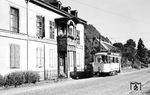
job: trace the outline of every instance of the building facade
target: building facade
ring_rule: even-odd
[[[52,0],[52,2],[48,2],[47,0],[0,0],[0,17],[2,18],[0,24],[0,74],[4,75],[11,72],[16,71],[36,71],[40,73],[41,79],[52,79],[61,75],[69,77],[69,72],[76,70],[84,70],[84,25],[87,22],[81,19],[77,15],[77,11],[73,10],[69,7],[63,7],[61,3],[56,1]]]

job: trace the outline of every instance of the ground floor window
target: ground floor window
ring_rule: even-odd
[[[20,46],[15,44],[11,44],[10,47],[10,68],[20,68]]]
[[[44,49],[40,47],[36,48],[36,64],[37,62],[36,67],[38,68],[42,68],[44,65]]]

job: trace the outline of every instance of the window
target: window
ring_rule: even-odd
[[[20,46],[15,44],[11,44],[10,47],[10,68],[19,68],[20,66]]]
[[[56,60],[54,55],[54,51],[55,50],[51,49],[49,51],[49,61],[50,63],[49,64],[50,68],[54,68],[55,66],[54,60]]]
[[[10,7],[10,30],[13,32],[19,33],[19,10],[13,7]]]
[[[116,58],[116,63],[119,63],[118,58]]]
[[[112,62],[115,63],[115,57],[113,57]]]
[[[102,62],[105,63],[106,62],[106,58],[103,54],[102,56]]]
[[[37,61],[36,67],[38,68],[42,68],[44,65],[44,49],[42,48],[36,48],[36,63]]]
[[[99,62],[101,62],[101,58],[97,58],[97,62],[101,63]]]
[[[45,36],[45,25],[44,27],[45,23],[44,25],[45,21],[45,18],[41,16],[39,16],[35,17],[37,18],[36,27],[37,25],[37,34],[36,34],[38,38],[44,38]]]
[[[80,31],[78,30],[76,30],[77,34],[77,44],[80,44]]]
[[[50,28],[50,39],[54,39],[55,35],[54,36],[55,27],[55,23],[52,21],[49,22]]]
[[[68,34],[71,36],[73,36],[73,26],[71,26],[73,25],[69,26],[69,29]]]

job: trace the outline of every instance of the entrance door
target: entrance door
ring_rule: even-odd
[[[66,67],[66,59],[65,54],[60,54],[59,57],[59,74],[65,76],[66,76],[67,72],[65,71],[67,70]]]

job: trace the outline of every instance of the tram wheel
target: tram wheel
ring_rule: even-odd
[[[100,75],[99,71],[96,75],[99,77]]]

